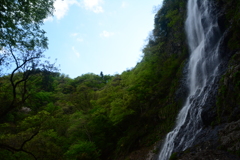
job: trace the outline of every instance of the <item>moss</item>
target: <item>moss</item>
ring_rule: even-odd
[[[172,153],[172,154],[169,159],[170,160],[177,160],[178,158],[177,153]]]
[[[239,54],[236,54],[230,58],[228,65],[228,68],[226,72],[222,77],[219,83],[218,95],[217,97],[216,106],[217,116],[215,122],[218,122],[215,124],[218,124],[224,122],[229,122],[237,119],[233,110],[237,109],[238,110],[240,102],[240,94],[239,96],[240,88],[240,72],[237,67],[238,66],[240,61]]]
[[[236,151],[236,155],[240,157],[240,149]]]
[[[158,153],[158,149],[156,149],[152,151],[152,153],[157,154]]]

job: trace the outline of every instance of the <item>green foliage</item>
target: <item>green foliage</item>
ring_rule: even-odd
[[[74,144],[70,146],[69,150],[65,153],[65,157],[66,155],[67,159],[72,160],[77,160],[75,159],[84,160],[97,160],[99,156],[99,152],[98,154],[97,149],[95,145],[94,144],[94,143],[87,141],[79,141]]]
[[[54,0],[32,0],[24,1],[17,0],[13,1],[2,1],[0,9],[0,49],[1,53],[0,60],[1,60],[0,67],[0,74],[3,75],[9,74],[7,80],[5,79],[4,81],[9,88],[10,94],[8,94],[8,101],[3,100],[4,104],[0,110],[0,117],[3,118],[8,114],[14,110],[24,106],[27,100],[31,96],[32,92],[38,90],[34,87],[32,90],[32,84],[29,84],[30,79],[38,77],[36,75],[43,71],[47,71],[51,70],[56,69],[53,64],[51,64],[47,61],[42,62],[41,60],[45,57],[43,53],[48,47],[47,38],[45,35],[45,31],[40,28],[43,23],[44,19],[51,15],[53,11],[53,4]],[[36,81],[31,81],[36,85],[37,78]],[[6,73],[3,73],[3,69]]]
[[[14,154],[9,151],[5,150],[3,150],[1,151],[0,149],[1,159],[6,160],[13,160],[20,159],[29,160],[33,160],[33,157],[29,155],[26,153],[22,152],[14,153]]]
[[[180,69],[186,54],[184,50],[185,46],[178,47],[178,54],[174,54],[175,47],[180,45],[175,43],[181,42],[183,26],[181,20],[182,16],[178,14],[182,6],[178,1],[172,1],[170,6],[166,3],[159,13],[164,13],[155,17],[155,28],[153,36],[157,40],[153,43],[150,43],[145,47],[143,60],[134,68],[119,75],[112,76],[103,74],[97,75],[89,73],[72,79],[65,75],[41,70],[34,70],[34,76],[28,80],[28,88],[29,97],[23,107],[29,107],[32,111],[24,114],[15,109],[14,119],[9,117],[8,122],[13,121],[13,126],[10,123],[5,123],[0,127],[6,131],[1,136],[2,141],[10,147],[14,141],[16,145],[11,147],[19,148],[24,142],[24,149],[40,159],[61,159],[60,157],[68,159],[113,159],[119,156],[124,156],[133,150],[141,146],[152,144],[161,137],[155,136],[160,132],[162,136],[169,130],[173,124],[178,108],[177,103],[174,103],[174,92],[177,87]],[[46,39],[43,31],[40,35],[36,32],[40,39],[31,40],[23,45],[21,49],[28,49],[32,50],[36,47],[46,48]],[[21,80],[22,75],[24,78],[25,73],[14,74],[12,81]],[[9,94],[7,91],[8,86],[6,85],[1,88],[3,91],[0,96],[5,97]],[[174,32],[173,37],[166,37],[167,34],[171,36],[171,32]],[[156,133],[155,135],[148,136],[149,132]],[[17,93],[16,100],[22,95]],[[29,139],[30,136],[30,140],[25,143],[23,139]],[[17,130],[13,130],[14,126],[17,126]],[[16,86],[17,91],[21,86]]]
[[[126,104],[124,104],[124,100],[123,100],[119,98],[117,99],[115,99],[111,104],[111,110],[109,114],[109,117],[110,119],[113,123],[115,125],[121,122],[125,117],[126,116],[133,114],[134,112],[133,110],[129,109],[126,108]]]
[[[168,27],[173,27],[175,24],[176,26],[176,24],[179,19],[178,19],[180,16],[177,9],[176,10],[172,10],[167,13],[166,18],[170,19],[170,22],[168,23]]]
[[[43,24],[43,20],[49,16],[53,11],[53,4],[54,0],[47,0],[49,1],[41,0],[30,0],[26,1],[16,0],[14,1],[2,1],[0,9],[1,13],[0,28],[0,33],[1,41],[0,46],[5,48],[9,45],[18,48],[20,46],[29,49],[27,50],[32,50],[36,46],[43,48],[47,48],[47,44],[46,39],[48,39],[44,36],[45,32],[39,28]]]
[[[5,148],[0,146],[0,153],[6,159],[33,159],[33,155],[38,159],[79,159],[83,160],[98,159],[127,159],[128,154],[142,147],[147,147],[164,138],[167,132],[171,130],[174,125],[177,114],[183,102],[183,99],[176,99],[175,93],[179,86],[183,68],[188,55],[187,47],[185,43],[184,25],[186,0],[165,0],[162,7],[155,16],[155,27],[147,45],[143,48],[143,59],[132,69],[124,72],[120,75],[104,75],[101,71],[100,75],[89,73],[80,76],[74,79],[70,78],[66,75],[42,69],[36,69],[28,70],[0,77],[0,95],[1,109],[6,109],[12,101],[12,90],[8,90],[12,86],[9,80],[12,76],[12,82],[15,83],[25,78],[31,72],[31,77],[27,79],[26,84],[16,85],[14,103],[17,106],[1,120],[0,127],[0,142],[5,145]],[[229,114],[229,119],[234,119],[232,115],[232,111],[236,106],[240,104],[236,99],[240,99],[239,95],[240,85],[240,71],[233,69],[231,73],[227,73],[221,82],[217,104],[219,121],[223,121],[220,117],[225,114]],[[47,42],[43,32],[34,35],[39,37],[31,42],[31,36],[28,42],[24,44],[22,49],[26,48],[32,51],[34,45],[44,47]],[[42,21],[36,17],[36,11],[31,7],[25,9],[34,12],[21,21],[27,28],[27,21],[39,23],[34,25],[32,23],[29,27],[39,27]],[[43,12],[41,4],[52,4],[53,1],[37,1],[31,0],[32,3],[39,4],[42,17],[46,17],[52,8],[52,5]],[[5,1],[3,5],[9,4],[15,11],[21,5],[13,6],[14,3],[25,3],[16,1],[12,2]],[[234,87],[230,89],[225,85],[225,81],[230,82]],[[234,68],[238,65],[239,56],[234,56],[237,62],[234,61]],[[23,111],[22,106],[31,109],[29,112]],[[175,159],[177,154],[173,154],[170,159]],[[225,98],[227,97],[231,100],[229,105]],[[19,149],[19,151],[10,150],[11,147]],[[15,44],[14,39],[13,37],[10,44]],[[16,32],[18,35],[17,39],[23,35]],[[12,19],[5,23],[11,24]],[[23,102],[21,97],[27,97]],[[227,80],[226,77],[233,77]],[[32,20],[29,16],[33,16]]]
[[[173,153],[170,157],[169,160],[177,160],[178,158],[177,157],[177,153]]]

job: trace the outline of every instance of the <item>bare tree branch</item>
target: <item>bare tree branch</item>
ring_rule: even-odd
[[[4,144],[0,144],[0,148],[5,149],[13,153],[17,152],[21,152],[21,151],[26,153],[30,155],[36,160],[37,160],[36,156],[32,153],[24,149],[23,148],[25,144],[33,139],[39,132],[38,130],[37,132],[33,134],[30,138],[24,141],[19,149],[17,149],[8,145]]]

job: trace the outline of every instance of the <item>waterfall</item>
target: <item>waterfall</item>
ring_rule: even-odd
[[[167,134],[165,141],[163,145],[158,160],[168,160],[172,153],[176,151],[182,151],[186,149],[192,145],[197,135],[201,132],[203,123],[201,116],[202,111],[209,101],[209,97],[212,97],[215,92],[217,88],[216,86],[217,78],[220,74],[219,67],[220,63],[219,52],[218,52],[220,41],[221,36],[218,26],[216,16],[214,17],[211,9],[213,4],[208,0],[188,0],[187,9],[188,15],[185,24],[186,33],[187,35],[189,48],[191,53],[188,64],[188,70],[187,81],[189,92],[188,96],[184,105],[178,115],[175,127],[172,131]]]

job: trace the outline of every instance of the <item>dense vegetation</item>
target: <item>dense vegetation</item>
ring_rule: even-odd
[[[173,127],[177,113],[183,102],[186,91],[178,90],[188,54],[184,28],[184,23],[186,15],[186,0],[165,0],[162,7],[155,15],[155,27],[150,36],[148,44],[143,49],[143,60],[132,69],[126,71],[119,75],[97,75],[88,73],[73,79],[56,71],[53,66],[47,62],[42,62],[43,52],[47,47],[47,39],[40,27],[45,17],[52,12],[52,1],[45,5],[45,0],[30,0],[28,4],[23,5],[21,0],[11,2],[6,1],[0,9],[2,17],[4,12],[14,12],[16,8],[6,10],[7,6],[14,6],[16,2],[21,6],[27,6],[22,8],[22,13],[32,13],[31,17],[20,18],[15,21],[10,21],[8,16],[1,20],[1,39],[0,48],[6,54],[1,54],[1,68],[8,67],[12,63],[14,68],[10,74],[3,74],[0,78],[0,116],[0,154],[2,159],[76,159],[86,160],[109,159],[125,159],[132,151],[152,145],[163,138]],[[43,16],[35,20],[38,10],[31,8],[32,4],[38,4]],[[230,1],[220,1],[223,6]],[[231,41],[240,40],[236,35]],[[223,98],[227,92],[220,92]],[[232,45],[233,50],[240,46]],[[21,26],[13,25],[16,21]],[[19,44],[19,37],[24,37]],[[233,77],[239,78],[238,72]],[[222,101],[218,108],[223,107]],[[237,93],[234,99],[240,97]],[[237,88],[240,82],[236,82]],[[18,17],[24,17],[24,14]],[[43,6],[48,8],[42,9]]]

